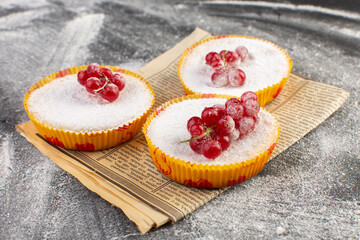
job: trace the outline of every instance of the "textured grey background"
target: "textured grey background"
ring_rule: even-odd
[[[1,0],[0,5],[0,99],[0,239],[167,239],[245,239],[304,238],[309,239],[360,238],[360,162],[359,153],[360,125],[359,95],[360,83],[360,5],[358,1],[288,1],[223,3],[183,1],[158,1],[136,0],[119,1],[83,0],[77,1],[15,0]],[[36,149],[15,131],[15,125],[29,120],[23,108],[23,95],[35,82],[49,74],[64,68],[95,62],[136,70],[152,59],[164,52],[190,33],[197,26],[215,34],[237,34],[252,35],[272,41],[286,49],[294,61],[293,71],[311,79],[340,87],[352,93],[345,104],[326,121],[268,164],[258,176],[231,189],[175,224],[168,224],[143,236],[121,211],[87,189],[76,179],[61,169]]]

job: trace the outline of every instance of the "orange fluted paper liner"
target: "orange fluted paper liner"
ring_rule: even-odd
[[[152,159],[159,171],[168,177],[179,183],[195,187],[204,188],[217,188],[234,185],[245,181],[251,178],[260,172],[268,161],[279,138],[280,130],[278,123],[276,121],[277,127],[277,134],[274,138],[274,142],[270,145],[267,150],[253,158],[243,162],[225,165],[216,165],[191,163],[187,161],[170,156],[154,145],[147,133],[152,120],[157,117],[161,111],[164,111],[169,105],[177,103],[187,99],[210,98],[230,98],[230,96],[217,94],[195,94],[171,100],[165,103],[149,116],[143,128],[143,132],[146,138]]]
[[[24,100],[24,106],[26,111],[42,137],[52,144],[65,148],[78,150],[89,151],[101,150],[116,146],[129,140],[133,137],[140,131],[150,112],[155,100],[154,97],[154,93],[149,83],[144,78],[137,74],[127,70],[111,66],[108,66],[112,71],[117,72],[134,77],[145,83],[153,96],[151,105],[144,113],[134,120],[116,128],[103,131],[92,132],[86,133],[57,129],[42,123],[36,120],[28,108],[28,100],[32,92],[57,78],[63,77],[67,75],[76,74],[81,70],[86,69],[87,65],[78,66],[62,70],[54,73],[40,80],[31,87],[25,95]]]
[[[249,36],[237,35],[221,35],[219,36],[213,36],[197,42],[192,45],[184,51],[179,61],[178,66],[177,72],[186,95],[197,94],[196,90],[190,89],[185,83],[181,75],[181,69],[187,57],[193,50],[195,48],[203,43],[222,38],[239,37],[259,40],[271,44],[278,49],[285,55],[287,59],[289,64],[289,68],[286,77],[282,78],[279,82],[270,86],[265,87],[262,89],[255,92],[257,94],[259,103],[261,107],[270,102],[278,96],[283,88],[290,74],[293,64],[293,63],[289,55],[281,48],[277,45],[271,42],[258,38]]]

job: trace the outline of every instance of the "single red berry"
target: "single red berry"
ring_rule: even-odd
[[[226,59],[225,58],[226,53],[230,51],[227,50],[223,50],[219,52],[219,55],[222,60]]]
[[[208,140],[203,143],[203,154],[206,158],[213,159],[217,157],[221,154],[222,150],[221,145],[218,141],[214,140]]]
[[[221,117],[216,124],[216,132],[221,135],[228,135],[232,132],[235,127],[235,123],[232,117],[228,115],[224,115],[226,116]]]
[[[238,59],[238,57],[236,53],[232,51],[228,51],[224,56],[225,61],[230,64],[234,62]]]
[[[207,54],[205,58],[206,62],[206,64],[210,65],[211,67],[212,65],[212,64],[216,59],[220,59],[220,55],[218,53],[214,52],[211,52]]]
[[[240,119],[244,114],[244,107],[240,104],[232,103],[227,105],[226,110],[227,114],[233,118],[235,120]]]
[[[244,92],[241,96],[241,101],[244,102],[249,99],[252,99],[258,101],[258,97],[257,96],[254,92],[250,91],[246,91],[248,92]]]
[[[240,136],[240,132],[237,128],[233,128],[235,129],[230,133],[229,137],[230,139],[230,141],[234,141],[238,139]]]
[[[111,69],[107,67],[102,67],[104,68],[100,68],[100,75],[102,74],[108,78],[110,81],[110,79],[112,75],[112,71]]]
[[[98,90],[101,86],[101,82],[98,78],[94,77],[89,77],[91,78],[88,78],[85,84],[85,87],[88,92],[92,94],[96,94],[96,90]]]
[[[228,75],[228,80],[230,85],[234,87],[238,87],[243,85],[245,81],[246,77],[245,73],[240,69],[235,69],[231,71],[230,71]]]
[[[125,82],[124,79],[120,74],[116,73],[115,73],[110,77],[110,81],[117,86],[118,86],[120,92],[125,86]]]
[[[195,116],[193,117],[192,117],[188,120],[187,125],[187,129],[189,132],[189,129],[192,125],[196,123],[200,124],[204,124],[203,120],[199,117]]]
[[[222,60],[221,59],[217,59],[213,61],[211,65],[211,66],[216,72],[220,72],[224,71],[224,64]]]
[[[235,98],[231,98],[227,100],[225,104],[225,108],[226,108],[230,105],[234,104],[239,105],[241,104],[241,101],[239,99]]]
[[[215,140],[219,142],[221,146],[222,151],[225,151],[230,145],[230,137],[228,136],[220,135],[216,135],[212,138]]]
[[[87,70],[89,78],[90,77],[95,77],[99,78],[100,76],[100,65],[96,63],[92,63],[88,66]]]
[[[214,87],[223,87],[227,85],[228,85],[229,81],[228,80],[227,74],[224,72],[216,72],[211,76],[211,80],[214,85],[216,86]]]
[[[244,46],[239,46],[235,49],[235,53],[237,54],[241,61],[242,63],[248,56],[248,49]]]
[[[215,104],[217,105],[213,105],[212,107],[218,110],[220,116],[224,116],[226,113],[225,105],[221,104]]]
[[[118,87],[114,84],[110,83],[108,83],[105,87],[103,91],[100,93],[101,97],[110,102],[111,102],[115,101],[118,97],[119,95],[119,91]]]
[[[82,85],[85,85],[87,78],[88,80],[87,70],[80,70],[77,75],[78,82]]]
[[[240,137],[244,137],[245,136],[255,128],[255,123],[256,123],[253,117],[244,116],[244,117],[239,120],[238,122],[240,134]]]
[[[189,129],[189,132],[192,137],[194,137],[202,135],[205,131],[206,130],[203,124],[197,123],[195,123],[191,125]]]
[[[257,116],[258,113],[260,109],[260,105],[259,105],[258,101],[257,101],[253,99],[249,99],[244,102],[243,101],[244,110],[245,110],[244,114],[247,116]]]
[[[220,118],[221,117],[218,110],[217,109],[212,107],[207,107],[209,108],[205,108],[202,112],[201,117],[204,122],[206,126],[210,127],[214,125]]]
[[[189,144],[190,148],[197,153],[202,154],[203,152],[203,146],[204,142],[208,140],[209,138],[206,136],[203,137],[195,140],[190,141]]]

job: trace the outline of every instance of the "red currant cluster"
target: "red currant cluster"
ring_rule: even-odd
[[[249,91],[242,94],[241,99],[231,98],[226,101],[225,105],[220,104],[205,108],[202,112],[201,117],[194,116],[189,119],[187,123],[187,128],[192,137],[190,139],[182,142],[189,142],[191,149],[198,153],[202,154],[207,158],[213,159],[217,157],[230,146],[230,142],[243,137],[253,130],[258,119],[258,113],[260,109],[257,96],[254,92]]]
[[[246,47],[242,46],[238,46],[234,51],[223,50],[218,53],[216,52],[211,52],[206,55],[205,59],[207,64],[212,67],[215,71],[212,76],[211,80],[216,87],[221,87],[229,85],[233,87],[243,86],[246,78],[245,72],[238,68],[239,63],[244,61],[248,55],[248,51]]]
[[[101,97],[110,102],[115,101],[118,97],[120,92],[125,86],[125,82],[122,76],[118,73],[113,73],[111,69],[106,67],[100,68],[100,65],[96,63],[91,63],[87,69],[79,71],[77,75],[78,81],[81,85],[85,86],[87,91],[92,94],[100,94]]]

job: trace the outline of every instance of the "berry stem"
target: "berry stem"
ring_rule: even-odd
[[[224,63],[224,66],[225,72],[229,72],[230,71],[235,69],[229,64],[228,64],[225,57],[226,53],[230,52],[228,51],[230,50],[225,50],[225,53],[221,56]]]
[[[209,136],[210,140],[212,140],[210,133],[212,131],[213,127],[207,127],[205,132],[202,134],[198,136],[196,136],[187,140],[180,141],[180,143],[184,143],[193,141],[201,138],[205,136]]]
[[[96,94],[104,90],[104,89],[108,83],[112,83],[111,82],[103,73],[102,75],[101,73],[102,77],[104,77],[106,81],[104,85],[96,90],[94,90],[95,95]]]

